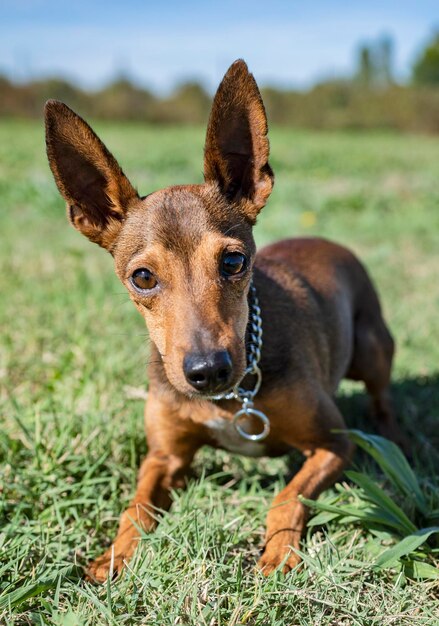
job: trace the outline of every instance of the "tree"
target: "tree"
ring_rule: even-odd
[[[363,87],[368,88],[385,88],[394,83],[392,70],[393,60],[393,40],[387,35],[382,37],[377,41],[373,42],[369,45],[365,44],[361,45],[358,51],[356,78],[357,82]]]
[[[378,61],[381,77],[380,76],[381,82],[386,87],[393,83],[393,67],[392,69],[393,61],[393,42],[390,36],[383,36],[378,43],[377,49]]]
[[[413,70],[413,80],[416,84],[433,85],[439,86],[439,32],[436,32],[432,39],[421,53],[414,65]]]
[[[357,79],[360,84],[364,87],[369,88],[372,84],[374,80],[374,69],[371,50],[367,45],[362,45],[359,50],[358,62]]]

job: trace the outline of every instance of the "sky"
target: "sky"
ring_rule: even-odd
[[[383,36],[391,36],[395,45],[394,66],[396,77],[402,81],[409,77],[412,64],[422,46],[439,26],[439,0],[369,0],[363,3],[356,0],[224,0],[217,2],[210,0],[153,0],[0,0],[0,72],[17,81],[50,76],[63,76],[86,88],[99,88],[117,75],[126,75],[138,83],[160,93],[169,92],[175,84],[192,79],[199,80],[212,91],[229,65],[237,58],[244,58],[260,83],[284,87],[305,88],[323,78],[348,75],[352,72],[356,50],[361,42],[372,42]]]

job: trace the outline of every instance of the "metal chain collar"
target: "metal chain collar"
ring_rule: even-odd
[[[242,408],[233,415],[232,422],[236,430],[244,439],[255,442],[263,440],[267,437],[270,431],[270,423],[268,417],[261,411],[254,409],[254,399],[260,388],[262,380],[262,374],[258,364],[261,357],[262,343],[262,323],[261,312],[255,286],[251,280],[250,287],[251,299],[248,326],[249,334],[248,351],[247,356],[248,364],[244,373],[241,379],[230,392],[213,396],[212,400],[229,400],[234,399],[242,403]],[[262,432],[255,434],[251,434],[244,430],[240,423],[244,418],[257,418],[262,424]],[[240,386],[247,375],[252,375],[256,376],[256,381],[253,389],[247,390]]]

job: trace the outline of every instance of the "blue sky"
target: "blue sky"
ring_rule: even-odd
[[[220,2],[193,0],[180,1],[118,0],[97,1],[89,0],[0,0],[0,71],[17,80],[60,74],[86,87],[99,87],[118,73],[125,73],[141,84],[163,92],[184,79],[200,79],[210,90],[214,87],[230,63],[238,57],[245,58],[259,83],[298,87],[306,87],[322,77],[347,74],[352,70],[354,53],[359,42],[372,41],[383,34],[392,36],[395,44],[395,69],[399,78],[405,79],[418,50],[439,24],[439,0],[370,0],[363,2],[340,0],[224,0]]]

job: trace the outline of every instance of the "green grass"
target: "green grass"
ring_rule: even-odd
[[[133,492],[137,468],[145,450],[141,397],[146,387],[147,340],[144,325],[113,273],[111,257],[70,228],[45,160],[42,124],[3,121],[0,125],[0,395],[2,425],[0,431],[0,624],[76,624],[313,625],[388,625],[439,624],[438,584],[411,580],[394,573],[373,571],[369,532],[357,526],[335,524],[310,529],[304,543],[305,566],[292,576],[265,579],[253,570],[263,539],[265,513],[273,496],[283,486],[289,459],[252,460],[206,449],[196,458],[196,477],[185,493],[178,494],[155,534],[145,537],[129,570],[119,581],[98,588],[81,580],[74,567],[97,555],[115,534],[118,517]],[[438,509],[439,473],[439,141],[431,138],[387,135],[324,134],[274,129],[271,134],[272,162],[277,177],[274,192],[255,229],[259,245],[287,235],[320,234],[347,244],[363,258],[379,288],[387,318],[398,343],[393,388],[399,418],[413,445],[413,467],[429,502]],[[201,181],[203,129],[152,129],[141,126],[95,124],[98,131],[143,194],[169,184]],[[360,386],[344,384],[338,401],[350,427],[372,429],[366,417],[367,401]],[[385,487],[380,471],[363,455],[358,454],[353,465],[369,472]]]

